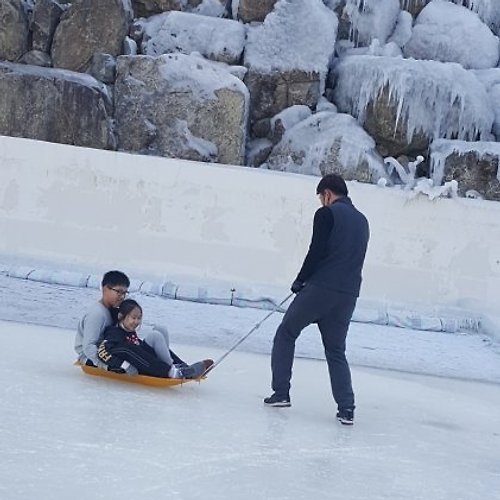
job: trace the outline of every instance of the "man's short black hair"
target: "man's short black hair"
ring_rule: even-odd
[[[128,288],[130,285],[130,281],[126,274],[121,271],[113,270],[105,273],[102,280],[101,285],[104,286],[123,286]]]
[[[341,196],[348,196],[348,189],[346,184],[344,180],[340,175],[336,174],[326,174],[321,180],[318,184],[316,191],[318,195],[323,193],[327,190],[331,191],[335,194]]]

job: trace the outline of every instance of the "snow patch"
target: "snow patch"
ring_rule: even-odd
[[[242,81],[228,72],[221,66],[213,64],[201,57],[193,55],[190,56],[182,54],[166,54],[158,58],[164,63],[159,68],[159,72],[173,90],[178,90],[184,92],[189,89],[195,97],[200,100],[211,99],[216,99],[216,91],[222,89],[228,89],[239,92],[248,97],[248,90]]]
[[[144,32],[142,47],[143,54],[155,56],[160,54],[181,52],[187,54],[198,52],[207,57],[228,62],[238,61],[245,46],[246,29],[244,25],[236,21],[195,14],[190,14],[182,12],[172,11],[153,16],[147,19],[142,19],[136,23]]]

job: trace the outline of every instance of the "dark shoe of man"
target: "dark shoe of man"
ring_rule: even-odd
[[[346,425],[353,425],[354,421],[354,410],[352,409],[346,409],[340,410],[337,413],[337,419],[341,424]]]
[[[269,397],[264,399],[264,403],[266,406],[273,407],[290,407],[291,405],[290,397],[288,395],[284,396],[280,396],[275,393]]]

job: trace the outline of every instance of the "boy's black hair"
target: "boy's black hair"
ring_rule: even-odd
[[[341,196],[348,196],[348,189],[346,184],[344,180],[340,175],[336,174],[327,174],[320,181],[317,186],[316,192],[318,195],[324,193],[325,190],[330,190],[335,194]]]
[[[130,285],[130,281],[126,274],[120,271],[113,270],[105,273],[102,279],[101,285],[110,287],[115,286],[124,286],[128,288]]]
[[[119,314],[121,319],[122,319],[128,315],[134,308],[139,308],[142,314],[142,308],[139,304],[139,303],[132,299],[125,299],[120,305],[118,309],[118,314]]]

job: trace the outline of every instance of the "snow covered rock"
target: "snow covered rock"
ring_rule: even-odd
[[[270,120],[270,135],[269,139],[276,145],[282,138],[285,132],[300,122],[311,116],[312,112],[308,106],[302,105],[296,105],[285,109]]]
[[[191,13],[198,14],[205,16],[216,17],[224,17],[227,11],[226,6],[226,0],[189,0],[188,5],[186,11]]]
[[[456,138],[462,140],[490,140],[494,117],[485,88],[472,72],[464,70],[459,64],[370,56],[350,56],[341,60],[334,70],[336,83],[333,95],[339,110],[354,115],[374,139],[382,155],[396,157],[403,153],[412,156],[425,153],[430,139],[443,138]]]
[[[22,0],[2,0],[0,3],[0,59],[12,61],[15,61],[28,51],[28,20],[24,9]]]
[[[245,26],[236,21],[180,12],[170,12],[151,17],[143,22],[143,30],[142,53],[146,55],[156,56],[162,54],[180,52],[186,54],[197,52],[210,59],[231,64],[238,64],[244,49],[246,33]]]
[[[273,149],[265,165],[270,169],[319,176],[331,173],[339,173],[347,180],[358,180],[364,182],[376,183],[385,173],[382,157],[375,151],[375,142],[361,127],[351,115],[330,112],[326,111],[317,113],[286,131],[282,139]]]
[[[182,10],[183,0],[132,0],[133,9],[136,17],[147,17],[168,11],[178,11]]]
[[[315,107],[322,93],[329,64],[334,52],[338,21],[336,15],[319,0],[310,0],[306,2],[299,0],[280,0],[261,25],[249,28],[243,63],[249,68],[244,80],[250,91],[251,99],[251,110],[250,114],[252,123],[265,118],[269,119],[287,107],[297,104],[304,104],[312,108]]]
[[[408,42],[411,37],[413,28],[413,19],[410,13],[406,11],[402,10],[399,15],[396,24],[395,28],[393,32],[388,40],[389,43],[395,43],[398,47],[402,48]]]
[[[496,35],[500,35],[500,2],[497,0],[450,0],[458,5],[462,5],[477,13],[484,23],[488,25]]]
[[[131,152],[204,161],[214,161],[230,164],[242,164],[244,159],[247,115],[248,111],[248,91],[242,82],[216,64],[194,55],[168,54],[156,58],[149,56],[119,56],[117,63],[117,77],[115,85],[115,111],[119,148]]]
[[[40,51],[50,53],[50,50],[54,33],[57,25],[64,10],[55,0],[38,0],[35,4],[31,19],[30,27],[32,34],[32,49]]]
[[[51,54],[54,67],[70,69],[76,71],[85,71],[89,66],[95,52],[107,53],[116,56],[122,53],[124,39],[128,32],[129,24],[132,18],[132,12],[130,0],[108,0],[104,2],[100,0],[80,0],[71,4],[70,8],[63,14],[54,35]]]
[[[90,76],[68,71],[5,62],[0,64],[0,135],[23,137],[52,142],[104,149],[114,149],[111,119],[111,103],[105,87]]]
[[[499,170],[500,152],[500,144],[495,142],[468,142],[448,140],[436,140],[431,146],[431,173],[435,184],[442,184],[454,180],[458,182],[458,193],[463,196],[467,196],[470,192],[474,198],[478,192],[484,199],[500,201],[500,174]]]
[[[239,0],[237,12],[237,18],[245,23],[256,22],[263,22],[267,15],[272,11],[277,0]]]
[[[500,41],[481,20],[477,14],[465,8],[446,1],[434,0],[422,10],[417,19],[410,39],[404,47],[404,56],[419,59],[427,59],[445,62],[456,62],[468,69],[480,69],[496,67],[500,56]]]

